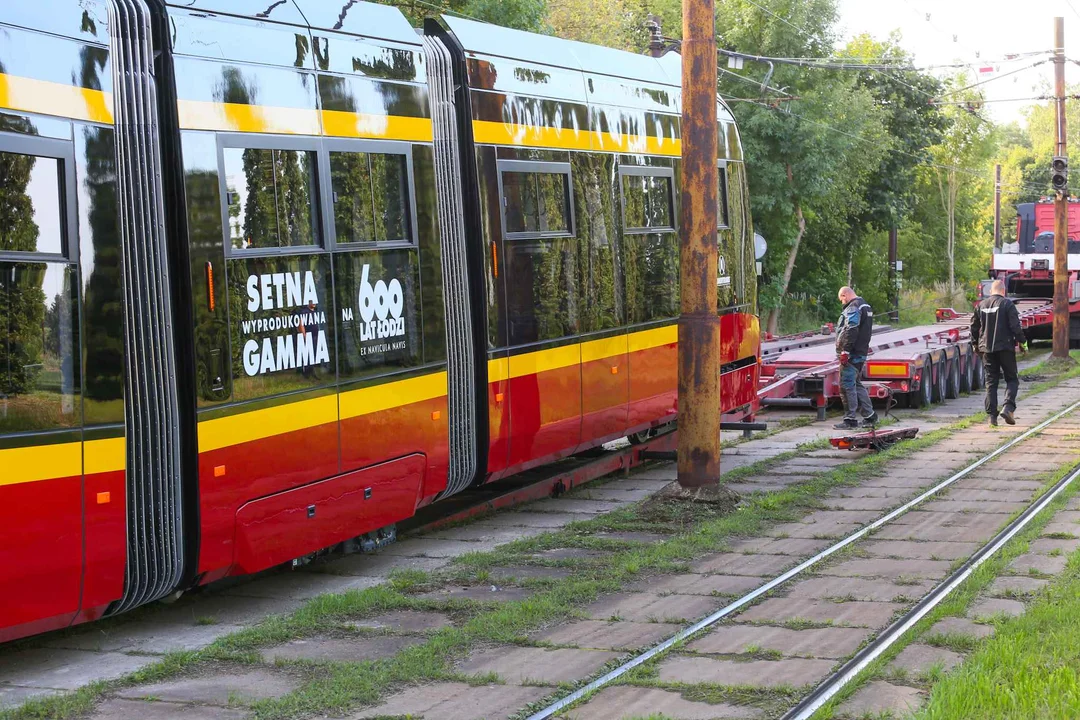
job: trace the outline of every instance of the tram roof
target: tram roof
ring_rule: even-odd
[[[443,15],[442,20],[458,39],[466,51],[566,69],[676,87],[681,87],[681,61],[678,55],[672,53],[660,59],[601,46],[503,27],[466,19]]]
[[[191,10],[292,24],[318,30],[326,30],[414,45],[421,45],[416,31],[398,8],[370,2],[342,0],[289,0],[285,2],[274,2],[270,0],[169,0],[170,5]]]

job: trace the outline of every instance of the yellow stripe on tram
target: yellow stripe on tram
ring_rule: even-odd
[[[113,98],[111,93],[59,83],[0,73],[0,108],[105,124],[113,124]]]

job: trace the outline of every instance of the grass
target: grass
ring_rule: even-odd
[[[1080,556],[1074,555],[1065,574],[1020,617],[1000,623],[994,636],[984,641],[964,664],[941,680],[933,689],[928,705],[915,716],[920,720],[993,718],[1003,720],[1028,720],[1034,718],[1080,718]]]
[[[347,622],[392,610],[427,610],[448,613],[458,624],[431,633],[426,641],[385,660],[327,664],[292,694],[256,703],[254,709],[260,720],[343,713],[376,703],[389,692],[420,683],[444,680],[486,682],[489,678],[463,678],[453,670],[453,663],[473,649],[495,643],[524,644],[530,633],[549,624],[581,616],[581,607],[596,598],[654,574],[683,571],[702,555],[724,549],[733,538],[758,535],[774,524],[790,521],[821,506],[821,498],[837,487],[853,486],[884,470],[889,463],[937,444],[982,419],[977,415],[816,476],[775,494],[749,497],[737,510],[724,515],[705,507],[688,506],[642,514],[642,506],[633,506],[483,553],[473,553],[457,558],[450,573],[437,575],[418,571],[396,573],[389,583],[364,590],[317,597],[292,614],[269,618],[260,624],[221,638],[199,652],[173,653],[144,670],[112,683],[97,683],[63,697],[38,700],[0,714],[2,720],[59,719],[85,713],[108,689],[162,680],[209,663],[253,664],[261,661],[259,649],[292,639],[341,630]],[[472,582],[487,576],[493,566],[539,564],[570,568],[570,577],[536,581],[536,595],[499,605],[463,600],[426,600],[416,596],[414,591],[448,582]],[[800,689],[767,690],[698,685],[675,687],[687,697],[712,702],[743,702],[768,711],[797,697]],[[827,445],[822,440],[724,474],[725,483],[764,472],[786,460]],[[605,550],[610,554],[598,560],[553,560],[535,557],[538,552],[565,546]],[[637,529],[671,536],[664,542],[640,544],[593,537],[598,532]],[[635,670],[625,681],[658,683],[645,665]],[[794,627],[819,627],[825,624],[791,621]]]

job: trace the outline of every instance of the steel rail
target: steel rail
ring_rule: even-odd
[[[780,720],[808,720],[829,700],[938,605],[980,566],[995,554],[1024,528],[1062,492],[1080,476],[1080,464],[1070,474],[1057,482],[1051,489],[1027,508],[1005,528],[967,560],[960,568],[930,591],[907,613],[897,620],[788,712]]]
[[[806,570],[910,510],[999,456],[1076,410],[1080,405],[1078,401],[1024,432],[916,497],[847,536],[841,540],[706,617],[685,628],[567,696],[528,716],[527,720],[546,720],[588,694],[602,687],[667,650],[688,637],[714,624],[737,611]]]

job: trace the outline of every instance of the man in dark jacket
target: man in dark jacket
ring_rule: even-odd
[[[842,399],[845,410],[844,421],[835,426],[840,429],[853,429],[859,427],[858,416],[862,415],[865,425],[874,426],[879,418],[874,410],[868,393],[861,381],[862,371],[868,356],[873,322],[873,312],[871,307],[849,287],[844,286],[837,295],[843,307],[837,326],[836,352],[841,365],[840,382]]]
[[[1005,284],[999,280],[992,283],[990,296],[979,303],[974,313],[971,324],[971,340],[983,359],[987,383],[986,388],[985,407],[991,426],[998,426],[998,386],[1003,375],[1006,383],[1005,399],[1000,415],[1008,424],[1015,425],[1014,413],[1018,388],[1018,380],[1015,347],[1024,343],[1025,338],[1015,304],[1005,296]]]

